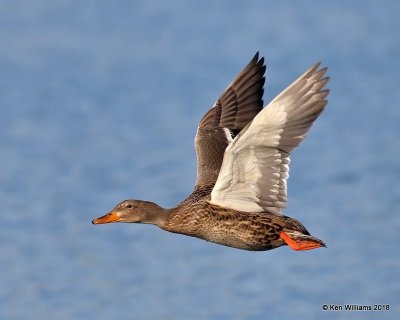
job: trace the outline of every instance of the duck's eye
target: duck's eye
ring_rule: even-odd
[[[125,207],[128,208],[132,208],[132,206],[133,205],[129,204]]]

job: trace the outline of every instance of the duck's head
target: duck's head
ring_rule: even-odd
[[[162,208],[156,204],[152,202],[145,201],[139,200],[125,200],[117,205],[114,209],[105,215],[96,219],[91,222],[94,224],[102,224],[115,222],[138,223],[146,223],[155,224],[159,225],[164,219],[166,210]]]

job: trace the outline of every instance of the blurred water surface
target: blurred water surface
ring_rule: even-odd
[[[399,1],[279,1],[53,1],[0,1],[0,129],[0,202],[2,206],[0,230],[0,318],[5,319],[268,319],[300,317],[306,319],[393,319],[399,316],[399,269],[398,230],[400,226],[400,141],[400,82]],[[193,140],[198,120],[258,49],[265,56],[268,65],[265,98],[266,103],[317,60],[329,67],[331,93],[328,107],[292,158],[289,205],[286,212],[302,221],[313,234],[327,242],[328,248],[299,253],[286,248],[256,253],[237,250],[178,235],[165,233],[152,226],[120,224],[93,227],[90,221],[126,198],[151,199],[166,207],[174,206],[191,191],[195,177],[195,158]],[[390,304],[391,312],[344,312],[322,311],[322,304]]]

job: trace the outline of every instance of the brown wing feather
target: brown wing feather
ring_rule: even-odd
[[[204,115],[199,124],[195,140],[195,145],[197,157],[197,173],[196,188],[205,185],[213,185],[217,179],[221,166],[225,149],[233,138],[259,113],[263,106],[263,87],[265,80],[264,75],[266,68],[264,64],[264,58],[259,59],[259,54],[257,53],[250,62],[238,75],[225,91],[218,99],[210,110]]]

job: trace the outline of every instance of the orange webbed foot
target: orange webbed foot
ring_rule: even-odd
[[[298,232],[289,232],[281,231],[279,234],[280,238],[292,249],[298,251],[308,250],[315,249],[321,247],[326,247],[326,246],[323,241],[311,236],[302,234]],[[289,235],[288,233],[290,233],[290,237]]]

